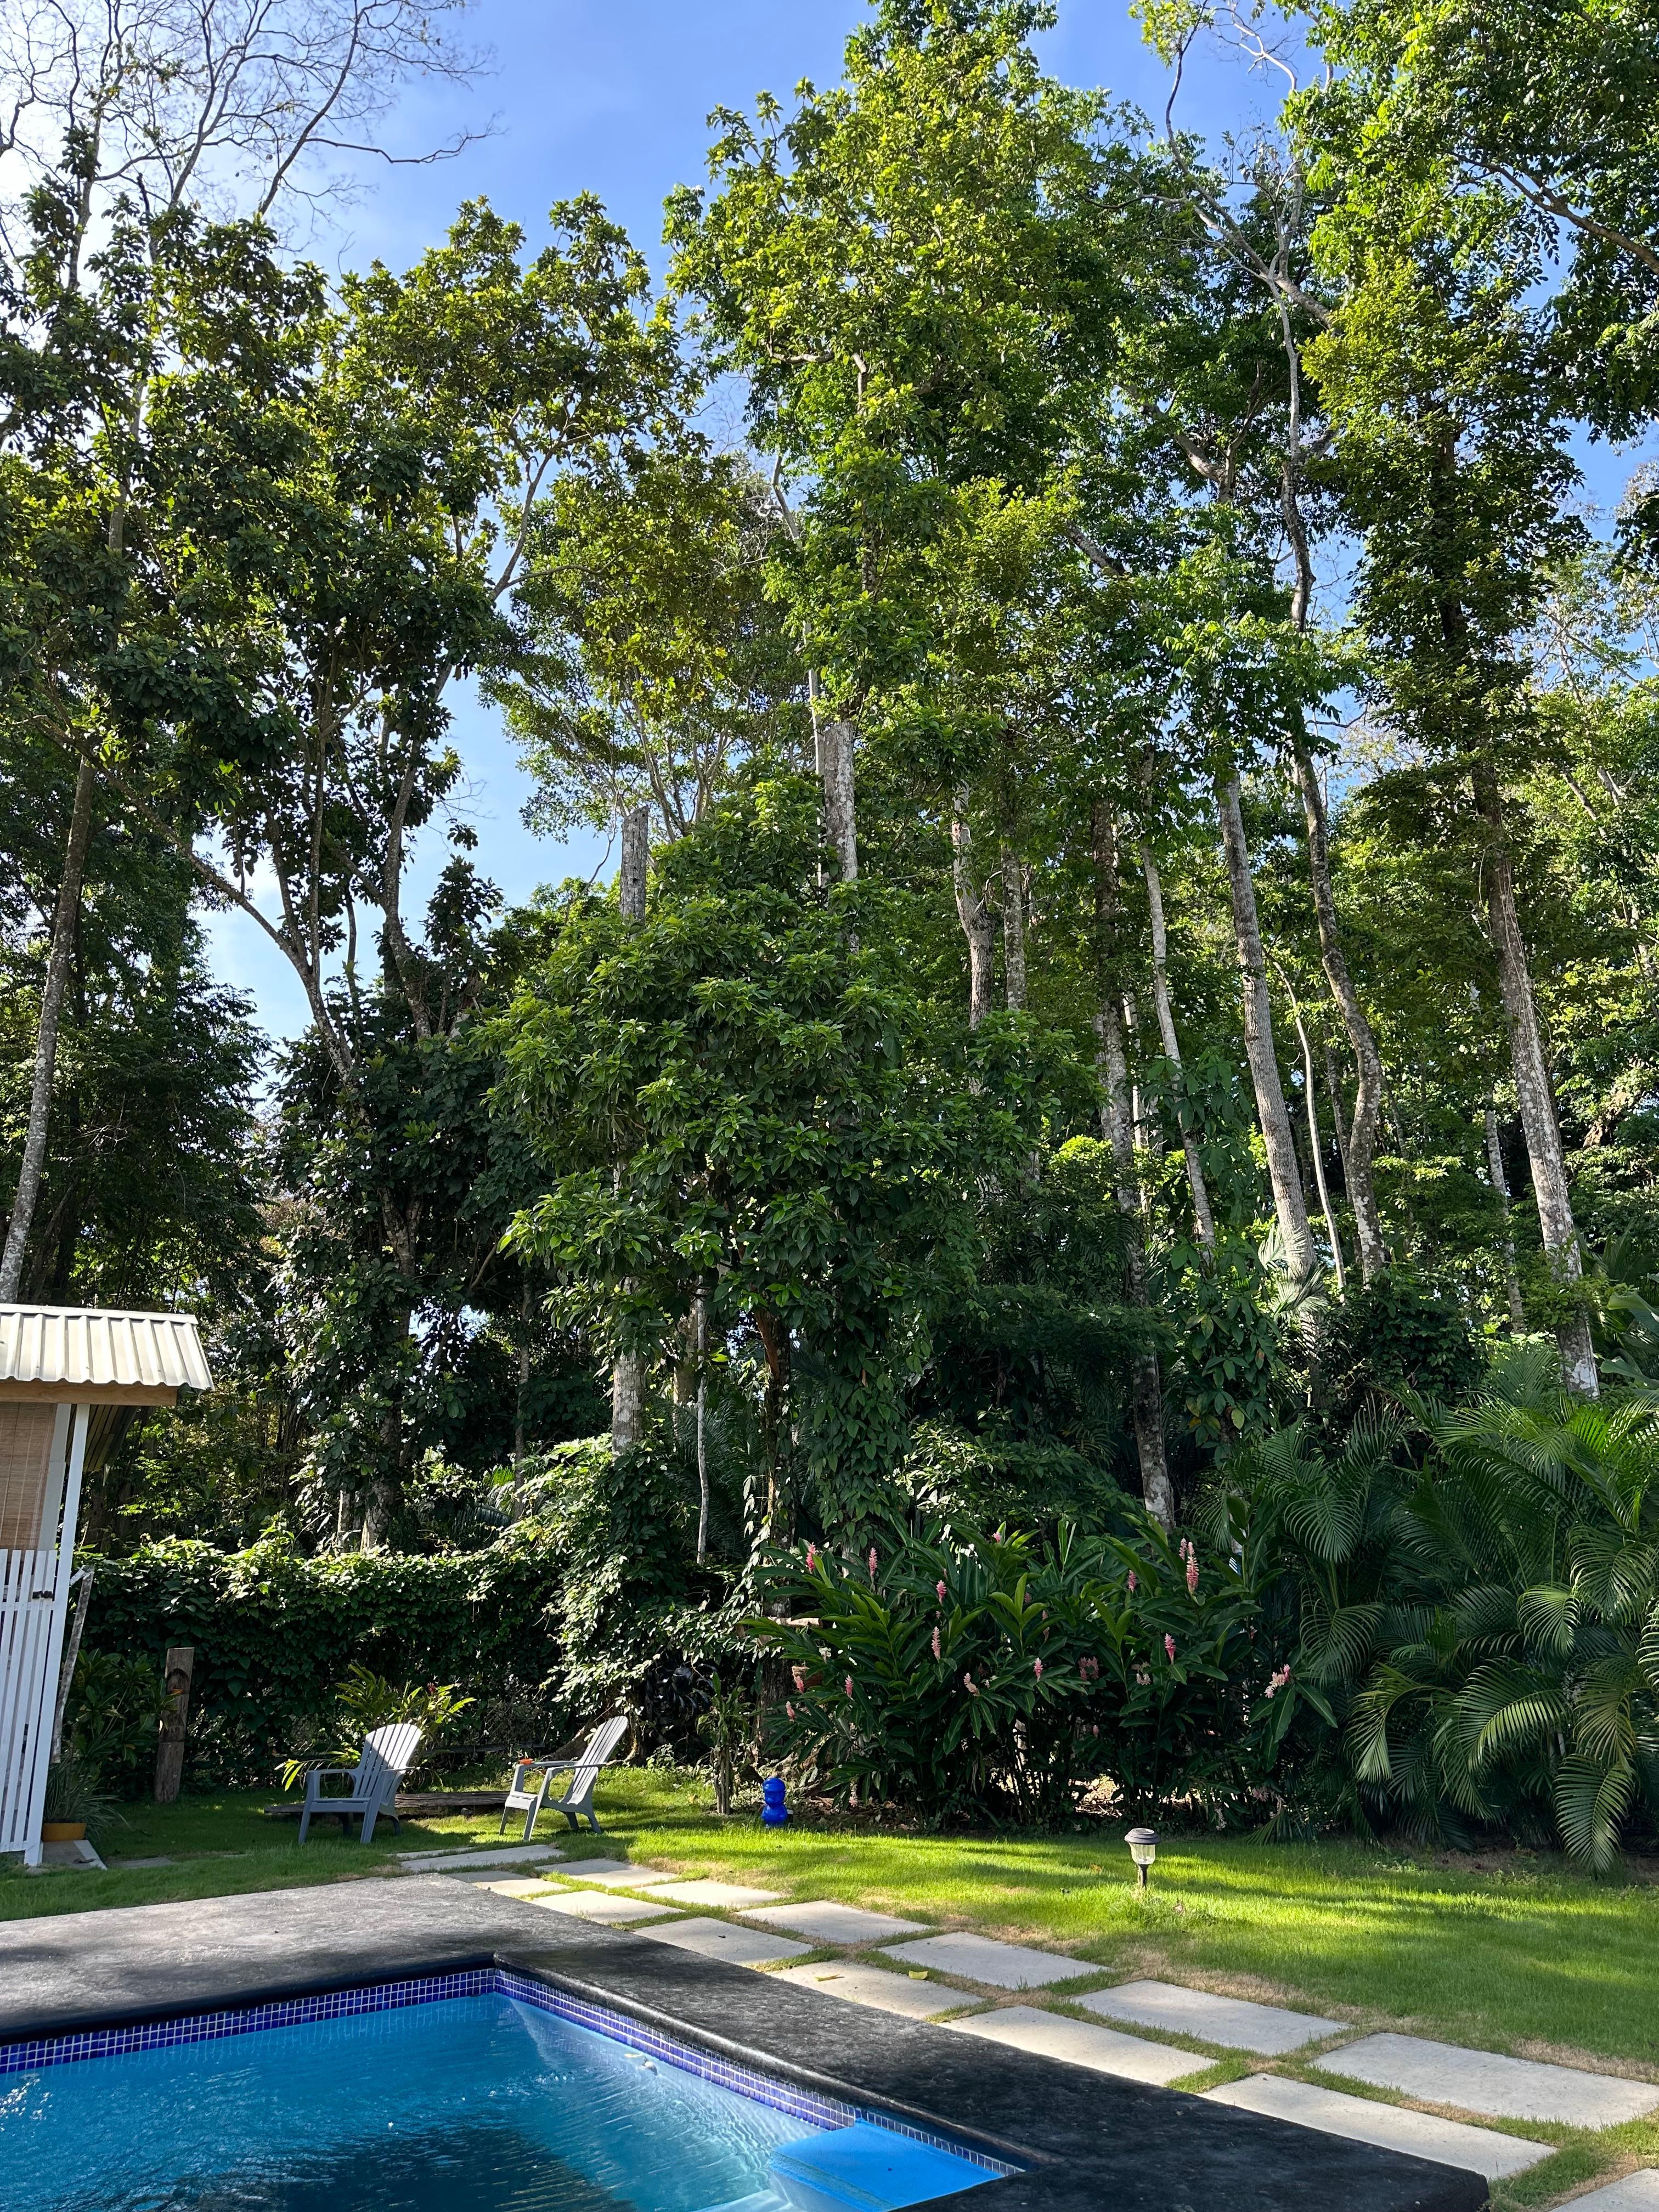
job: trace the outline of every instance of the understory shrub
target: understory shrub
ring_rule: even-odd
[[[1358,1423],[1340,1453],[1325,1454],[1301,1427],[1283,1432],[1234,1464],[1234,1493],[1217,1527],[1278,1570],[1261,1588],[1264,1613],[1295,1623],[1294,1676],[1329,1705],[1336,1729],[1313,1757],[1345,1772],[1355,1809],[1426,1840],[1466,1845],[1488,1832],[1558,1843],[1581,1865],[1609,1869],[1633,1830],[1659,1823],[1659,1397],[1643,1390],[1584,1402],[1561,1391],[1552,1348],[1518,1346],[1494,1365],[1486,1392],[1454,1412],[1420,1406],[1414,1436],[1401,1415]]]
[[[763,1576],[771,1617],[754,1623],[756,1634],[783,1658],[790,1683],[774,1747],[836,1795],[907,1802],[937,1816],[978,1810],[1048,1821],[1071,1810],[1089,1783],[1109,1777],[1127,1809],[1147,1812],[1183,1806],[1206,1819],[1260,1818],[1300,1695],[1262,1634],[1246,1560],[1209,1557],[1131,1508],[1123,1534],[1087,1536],[1062,1527],[1051,1546],[1006,1530],[987,1536],[932,1524],[915,1534],[900,1525],[861,1559],[812,1546],[774,1558]]]
[[[614,1463],[607,1437],[557,1447],[518,1470],[518,1519],[486,1548],[423,1556],[378,1552],[307,1558],[284,1534],[233,1553],[189,1540],[163,1540],[120,1559],[98,1558],[84,1679],[121,1678],[125,1713],[138,1677],[158,1686],[166,1649],[186,1644],[195,1649],[187,1773],[191,1788],[270,1784],[288,1760],[334,1751],[343,1719],[339,1686],[357,1674],[392,1685],[447,1684],[473,1705],[448,1736],[510,1749],[546,1749],[605,1712],[627,1711],[639,1750],[660,1743],[694,1754],[711,1668],[753,1667],[730,1571],[694,1564],[696,1500],[672,1455],[641,1449]],[[154,1762],[154,1705],[108,1763],[113,1781],[131,1794],[146,1786]]]
[[[374,1553],[307,1559],[281,1537],[232,1554],[189,1540],[166,1540],[122,1559],[99,1559],[88,1635],[100,1661],[110,1654],[159,1673],[168,1645],[191,1645],[195,1652],[187,1774],[190,1787],[249,1787],[271,1784],[284,1760],[332,1737],[340,1685],[355,1663],[394,1681],[453,1681],[468,1695],[484,1692],[539,1714],[547,1736],[562,1733],[560,1700],[545,1687],[556,1674],[559,1650],[548,1616],[556,1578],[551,1563],[530,1546],[497,1545],[477,1553],[426,1557]],[[144,1784],[127,1767],[128,1787]]]

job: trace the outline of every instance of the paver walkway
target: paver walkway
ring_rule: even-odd
[[[746,1917],[805,1936],[815,1943],[862,1946],[903,1936],[926,1934],[926,1923],[856,1908],[838,1902],[823,1900],[771,1906],[748,1911]]]
[[[1204,2068],[1203,2057],[1028,2006],[1012,2006],[946,2024],[951,2029],[1029,2052],[1132,2080],[1163,2086]]]
[[[1085,1962],[964,1932],[956,1932],[885,1948],[893,1959],[992,1986],[1012,1990],[1046,1986],[1076,1978],[1097,1970]]]
[[[679,1904],[734,1910],[781,1902],[779,1893],[714,1880],[675,1881],[672,1879],[653,1886],[653,1894]]]
[[[562,1878],[574,1882],[630,1889],[649,1889],[675,1881],[678,1878],[672,1874],[612,1859],[571,1860],[562,1870]]]
[[[1498,2117],[1557,2122],[1594,2130],[1623,2124],[1659,2108],[1659,2085],[1533,2062],[1395,2033],[1379,2033],[1314,2062],[1322,2068],[1421,2100]]]
[[[410,1871],[422,1873],[447,1873],[452,1870],[538,1863],[561,1859],[564,1854],[553,1846],[532,1843],[459,1850],[398,1853],[398,1863]]]
[[[708,1917],[696,1917],[640,1928],[641,1936],[738,1965],[766,1966],[803,1956],[812,1946],[788,1941],[743,1926]]]
[[[1100,2015],[1184,2034],[1212,2044],[1274,2057],[1340,2033],[1344,2023],[1249,2001],[1232,1999],[1157,1980],[1139,1980],[1088,1995],[1077,2000],[1084,2008]]]
[[[1553,2147],[1277,2076],[1259,2075],[1206,2092],[1208,2100],[1263,2114],[1310,2128],[1480,2172],[1489,2180],[1517,2173],[1552,2154]]]
[[[1573,2199],[1562,2212],[1659,2212],[1659,2172],[1645,2168],[1588,2194]]]
[[[574,1890],[547,1893],[526,1900],[557,1913],[605,1925],[623,1926],[665,1917],[677,1908],[646,1899],[611,1894],[605,1892]]]
[[[917,1979],[864,1962],[849,1960],[782,1968],[775,1978],[810,1991],[886,2011],[913,2021],[926,2021],[962,2002],[962,1994],[941,1984]]]

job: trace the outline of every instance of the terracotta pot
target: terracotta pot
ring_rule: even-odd
[[[87,1832],[85,1822],[59,1821],[45,1821],[42,1826],[42,1842],[70,1843],[84,1840]]]

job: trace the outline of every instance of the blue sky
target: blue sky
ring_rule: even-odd
[[[787,99],[803,76],[826,84],[838,76],[845,37],[866,16],[858,0],[477,0],[469,20],[474,41],[494,51],[493,67],[469,90],[411,86],[382,132],[388,146],[413,152],[495,119],[494,134],[453,161],[424,167],[367,167],[364,195],[307,246],[325,265],[360,268],[376,257],[400,268],[440,238],[460,199],[483,195],[539,240],[549,206],[581,190],[595,191],[661,270],[661,202],[672,185],[704,179],[708,112],[718,105],[747,106],[762,88]],[[587,875],[606,860],[603,839],[562,847],[531,836],[519,817],[527,786],[494,716],[472,700],[458,699],[454,736],[467,768],[466,812],[479,832],[479,863],[512,900],[573,872]],[[1160,111],[1168,89],[1161,65],[1144,47],[1123,0],[1063,0],[1060,25],[1042,40],[1045,61],[1056,75]],[[251,923],[232,914],[208,917],[214,964],[221,977],[253,994],[261,1025],[276,1038],[295,1036],[306,1022],[303,995],[286,964]],[[1192,126],[1218,131],[1268,107],[1272,91],[1231,61],[1217,60],[1188,78],[1182,112]],[[435,836],[414,854],[409,907],[416,912],[444,853]]]
[[[360,268],[375,257],[401,268],[440,239],[461,199],[481,196],[525,225],[533,247],[541,241],[550,204],[581,191],[595,191],[661,271],[661,202],[672,185],[704,179],[708,113],[715,106],[748,106],[762,88],[787,100],[799,79],[833,82],[847,34],[866,17],[858,0],[476,0],[470,19],[472,40],[494,52],[491,69],[468,89],[411,87],[382,131],[388,146],[413,153],[495,120],[493,134],[453,161],[428,167],[366,168],[364,195],[308,245],[325,264]],[[495,717],[472,700],[457,698],[454,737],[467,766],[465,811],[479,833],[478,862],[512,901],[526,898],[538,884],[608,866],[605,841],[590,837],[563,847],[532,836],[519,817],[528,787]],[[1161,116],[1169,82],[1121,0],[1060,0],[1060,23],[1041,40],[1046,66],[1068,82],[1108,88],[1115,96]],[[307,1020],[302,993],[285,963],[251,923],[232,914],[208,917],[214,964],[222,977],[253,994],[260,1024],[273,1038],[295,1036]],[[1187,126],[1215,137],[1269,115],[1283,87],[1214,52],[1188,70],[1179,113]],[[1583,454],[1590,495],[1605,505],[1616,498],[1633,459],[1588,447]],[[445,850],[432,836],[413,854],[408,911],[417,914]]]

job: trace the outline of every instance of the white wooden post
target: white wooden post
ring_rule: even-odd
[[[86,1403],[75,1406],[63,1496],[62,1516],[58,1530],[49,1623],[44,1661],[37,1683],[20,1686],[29,1700],[32,1754],[27,1807],[23,1863],[33,1868],[41,1863],[45,1789],[51,1753],[51,1722],[61,1661],[79,1502],[91,1409]],[[44,1530],[40,1564],[48,1557]]]

